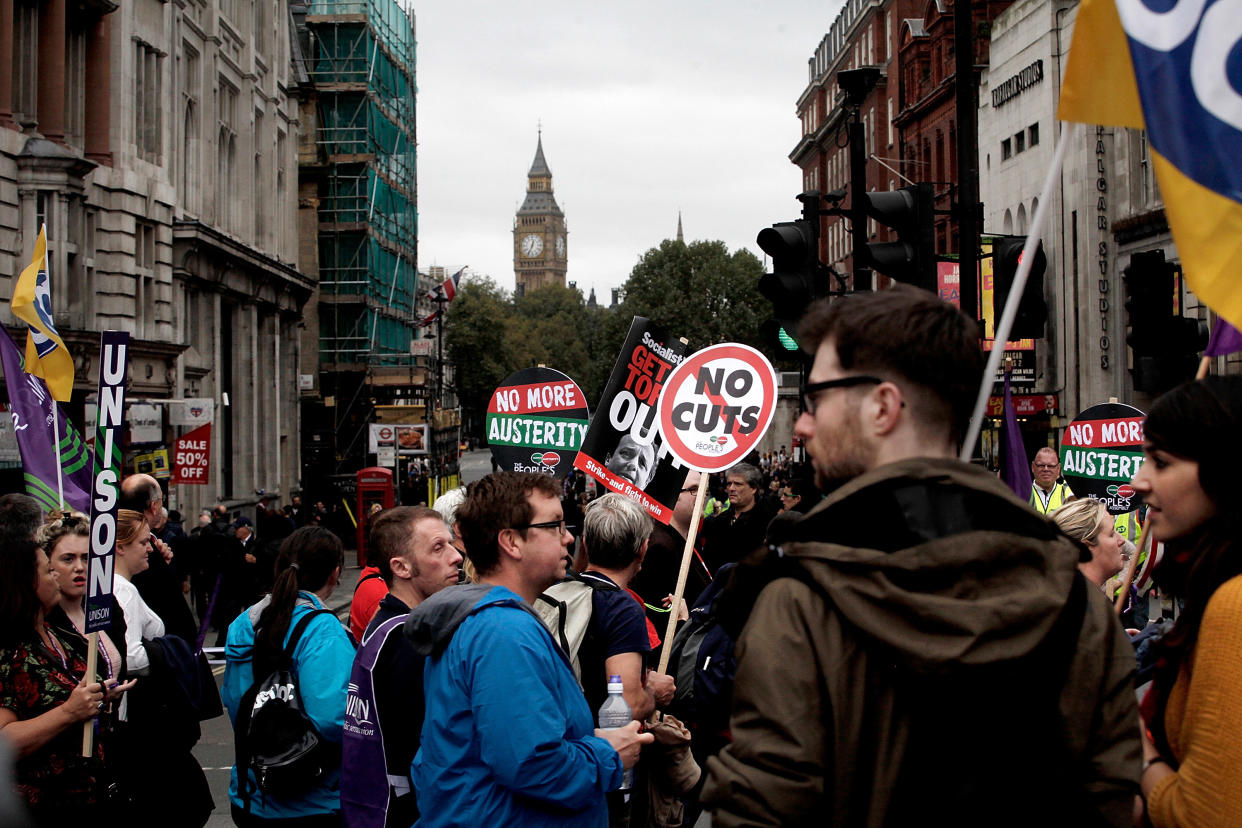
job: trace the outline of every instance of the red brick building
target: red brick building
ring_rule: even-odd
[[[929,181],[934,184],[937,209],[948,209],[957,201],[958,167],[958,135],[956,125],[956,86],[954,28],[954,8],[952,0],[928,0],[921,5],[919,17],[903,20],[900,28],[898,54],[900,97],[894,124],[901,137],[901,173],[913,181]],[[975,0],[972,8],[974,24],[974,66],[987,67],[990,41],[990,23],[1010,4],[1011,0]],[[935,222],[936,251],[941,254],[958,252],[957,222],[950,215],[938,215]]]
[[[803,190],[816,189],[827,193],[850,186],[848,129],[851,117],[836,78],[840,71],[870,66],[879,68],[879,81],[867,94],[859,110],[866,140],[866,190],[871,191],[897,189],[914,182],[934,181],[938,208],[947,210],[955,198],[957,175],[954,79],[953,8],[951,0],[848,0],[808,62],[808,84],[798,100],[797,109],[801,124],[801,138],[789,157],[803,172]],[[843,275],[850,273],[853,243],[848,220],[830,215],[821,220],[820,259]],[[1012,0],[975,0],[976,65],[987,65],[989,24]],[[956,223],[947,215],[936,218],[936,250],[939,254],[957,252]],[[888,230],[869,221],[868,234],[872,241],[894,240]]]

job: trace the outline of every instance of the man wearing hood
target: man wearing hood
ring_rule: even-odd
[[[829,496],[801,520],[782,526],[781,555],[763,564],[771,581],[761,592],[738,643],[730,746],[711,761],[703,800],[718,826],[820,824],[882,826],[948,821],[956,825],[1130,825],[1140,767],[1132,651],[1104,596],[1084,586],[1076,567],[1083,552],[985,470],[956,460],[983,365],[975,322],[930,293],[901,286],[811,307],[801,338],[814,356],[795,433],[804,440],[819,485]]]
[[[621,787],[623,766],[631,768],[651,734],[638,734],[638,723],[607,731],[598,730],[566,655],[530,607],[541,593],[564,578],[571,536],[565,526],[557,483],[546,475],[497,472],[472,484],[456,514],[457,528],[480,580],[479,584],[454,586],[435,593],[408,614],[404,630],[417,652],[428,657],[424,671],[425,714],[420,747],[411,768],[423,828],[445,825],[516,826],[607,826],[606,793]]]

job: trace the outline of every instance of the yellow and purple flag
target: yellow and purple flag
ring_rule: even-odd
[[[1236,83],[1237,6],[1223,0],[1188,0],[1156,8],[1138,0],[1083,0],[1079,7],[1058,113],[1062,120],[1145,129],[1168,220],[1187,281],[1197,296],[1235,326],[1242,327],[1242,281],[1237,272],[1242,258],[1242,120],[1242,86]]]
[[[46,227],[41,227],[30,264],[22,271],[15,285],[11,305],[13,314],[27,323],[29,329],[26,344],[24,370],[43,379],[54,400],[66,401],[71,398],[74,380],[73,360],[53,323],[46,249]]]

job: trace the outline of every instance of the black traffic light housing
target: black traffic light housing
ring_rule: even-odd
[[[771,257],[773,270],[760,278],[759,292],[772,303],[773,316],[761,326],[764,339],[788,351],[797,351],[796,330],[798,320],[815,297],[815,279],[819,264],[817,254],[817,235],[813,221],[801,220],[777,223],[758,232],[757,242],[761,249]]]
[[[1037,246],[1013,325],[1008,337],[1009,341],[1044,338],[1048,314],[1044,291],[1044,275],[1046,268],[1046,257],[1041,241]],[[998,324],[1011,292],[1027,239],[1026,235],[996,237],[993,242],[993,318]]]
[[[826,288],[818,255],[820,195],[818,191],[808,191],[797,196],[803,206],[803,217],[795,221],[777,223],[760,231],[756,242],[772,260],[772,272],[761,277],[758,286],[761,294],[772,303],[773,315],[761,325],[761,333],[765,340],[783,350],[793,352],[800,350],[796,335],[798,321],[813,300],[824,294]]]
[[[935,292],[937,281],[933,223],[934,218],[933,189],[931,183],[920,183],[895,190],[864,193],[866,214],[880,224],[891,228],[897,233],[898,241],[868,243],[862,251],[855,250],[855,255],[863,257],[861,264],[901,282]]]
[[[1123,272],[1126,294],[1125,304],[1130,331],[1125,338],[1132,351],[1133,363],[1130,369],[1135,390],[1152,394],[1161,393],[1195,376],[1199,358],[1208,341],[1207,325],[1196,319],[1177,316],[1174,312],[1175,264],[1166,261],[1163,250],[1136,252]]]

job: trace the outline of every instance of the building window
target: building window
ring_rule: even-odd
[[[182,166],[182,203],[187,212],[198,213],[199,157],[200,126],[199,122],[200,100],[200,65],[198,53],[188,44],[184,44],[181,61],[183,76],[181,85],[183,98],[183,141],[181,162]]]
[[[253,46],[256,53],[261,54],[266,53],[267,25],[267,7],[268,3],[263,0],[254,0],[253,11]]]
[[[161,162],[161,93],[162,55],[151,45],[138,41],[135,45],[134,87],[135,95],[134,122],[134,143],[139,158],[155,163]]]
[[[85,82],[86,48],[86,33],[83,29],[71,26],[66,34],[66,73],[64,94],[65,118],[65,137],[68,144],[80,148],[84,147],[86,86]]]
[[[13,8],[12,84],[14,116],[22,124],[34,124],[36,119],[38,48],[38,5],[16,2]]]
[[[1015,154],[1023,152],[1025,148],[1025,131],[1020,131],[1014,135],[1014,150]]]
[[[253,190],[252,205],[254,216],[254,230],[256,244],[261,248],[265,246],[265,235],[266,231],[265,218],[267,211],[261,208],[264,202],[264,194],[265,190],[263,152],[265,139],[264,130],[264,115],[256,109],[254,117],[254,132],[253,175],[252,186]]]
[[[1012,148],[1011,139],[1006,138],[1001,143],[1001,153],[1002,161],[1010,159],[1012,156]]]
[[[231,205],[235,204],[236,182],[236,107],[238,91],[221,78],[218,99],[217,179],[215,183],[217,221],[222,229],[230,232],[234,229]]]
[[[155,247],[156,229],[154,223],[143,221],[137,221],[135,231],[135,265],[138,269],[150,271],[155,270]]]
[[[1039,123],[1030,125],[1028,129],[1028,145],[1032,147],[1039,145]]]
[[[47,190],[37,190],[35,201],[35,225],[33,235],[37,235],[40,228],[46,227],[46,237],[50,243],[55,237],[55,233],[52,218],[55,202],[55,192]]]

